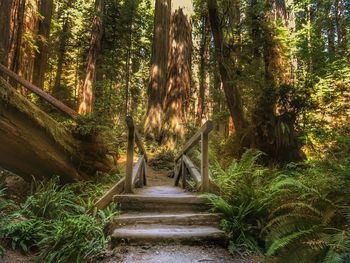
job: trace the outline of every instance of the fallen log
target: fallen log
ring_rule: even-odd
[[[97,135],[88,141],[83,139],[74,137],[70,131],[20,94],[2,78],[0,78],[0,166],[21,176],[28,180],[31,176],[38,177],[51,177],[57,175],[61,177],[64,181],[71,181],[92,179],[98,169],[107,171],[113,169],[114,163],[110,155],[110,149],[105,148]]]

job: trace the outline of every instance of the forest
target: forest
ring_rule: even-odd
[[[0,262],[154,262],[225,262],[350,263],[350,0],[0,0]],[[161,226],[169,225],[182,233],[180,245],[174,237],[167,240],[157,229],[153,230],[161,241],[154,246],[154,237],[144,238],[163,210]],[[132,229],[134,238],[144,234],[143,239],[129,245],[134,239],[120,236],[118,229],[128,218],[124,212],[144,212]],[[185,233],[191,226],[190,232],[215,226],[216,235],[207,236],[199,243]],[[155,258],[137,260],[129,257],[139,248]],[[199,212],[198,207],[202,202],[210,204],[210,210]],[[186,261],[177,254],[166,258],[166,252],[187,254]],[[176,214],[187,220],[173,223]],[[143,198],[143,206],[136,204],[137,197]],[[153,217],[143,221],[151,210]],[[208,255],[195,255],[197,250]]]

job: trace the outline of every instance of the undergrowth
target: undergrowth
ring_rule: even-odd
[[[214,205],[216,210],[222,212],[225,217],[221,224],[224,230],[228,233],[230,240],[229,248],[232,253],[264,255],[268,261],[281,262],[330,262],[350,262],[350,178],[349,157],[344,157],[336,162],[328,160],[315,160],[299,164],[290,164],[283,169],[267,168],[258,164],[259,159],[263,153],[253,150],[248,150],[239,161],[235,160],[224,170],[216,161],[211,167],[211,173],[216,183],[220,188],[220,196],[211,195],[210,198]]]
[[[19,209],[2,217],[8,223],[0,225],[0,237],[5,240],[12,249],[19,249],[24,252],[32,251],[37,253],[37,262],[84,262],[89,259],[96,257],[103,252],[107,245],[108,240],[104,233],[105,226],[111,217],[115,215],[116,211],[115,207],[110,207],[102,211],[93,210],[93,212],[89,213],[92,201],[84,195],[79,194],[79,184],[60,187],[57,179],[53,179],[47,182],[37,182],[35,191]]]

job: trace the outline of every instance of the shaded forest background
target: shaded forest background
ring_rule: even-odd
[[[0,21],[1,40],[0,45],[1,63],[77,110],[99,126],[119,127],[126,114],[135,116],[140,123],[144,123],[147,136],[161,144],[165,143],[171,148],[195,127],[199,126],[207,119],[215,119],[217,132],[224,139],[235,134],[229,154],[242,154],[242,148],[257,148],[267,153],[270,159],[280,161],[300,160],[306,156],[299,150],[304,146],[317,148],[317,141],[343,128],[349,121],[349,40],[349,1],[235,1],[167,1],[159,0],[155,3],[141,0],[119,1],[100,0],[92,1],[56,1],[10,0],[1,2]],[[22,89],[24,94],[37,103],[42,102]]]
[[[210,197],[216,209],[226,216],[221,225],[230,238],[229,250],[234,254],[257,255],[278,262],[350,262],[350,49],[350,2],[345,0],[158,0],[7,0],[0,2],[0,63],[80,112],[77,125],[58,113],[48,104],[8,79],[22,94],[48,112],[70,129],[75,129],[82,135],[93,135],[102,131],[117,139],[122,153],[125,134],[124,120],[126,115],[132,115],[147,141],[148,150],[160,164],[165,159],[171,163],[177,149],[208,119],[214,120],[215,130],[210,137],[210,174],[220,190],[219,195]],[[98,247],[93,253],[97,254],[106,247],[107,242],[102,230],[112,214],[86,215],[97,196],[101,196],[106,187],[86,184],[59,187],[56,180],[44,185],[40,183],[37,191],[18,212],[31,220],[17,222],[18,214],[4,217],[4,228],[0,228],[0,237],[15,242],[16,249],[21,247],[22,237],[27,248],[38,246],[44,237],[52,241],[40,257],[64,257],[63,248],[72,237],[62,237],[61,250],[54,246],[56,229],[39,228],[68,209],[69,213],[55,223],[65,227],[67,218],[73,215],[72,229],[78,231],[82,221],[91,220],[80,233],[81,238],[100,221]],[[50,194],[63,201],[51,209],[58,215],[43,215],[41,205]],[[82,253],[71,257],[88,258],[91,248],[78,243],[71,249]],[[43,236],[27,238],[22,233],[38,233]],[[72,211],[67,208],[71,203],[78,204],[78,208]],[[70,195],[68,206],[60,196]],[[199,154],[195,151],[188,154],[195,158]]]

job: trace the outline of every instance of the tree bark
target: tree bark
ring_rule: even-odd
[[[65,55],[68,38],[69,30],[69,20],[68,16],[63,19],[63,22],[62,31],[60,35],[58,54],[58,59],[56,73],[54,85],[52,92],[53,96],[54,96],[59,99],[62,99],[60,94],[61,92],[61,82],[62,78],[63,68],[65,61]]]
[[[207,14],[202,15],[201,36],[200,51],[199,80],[199,85],[198,108],[198,122],[201,126],[205,121],[208,117],[208,106],[205,100],[206,96],[205,96],[208,88],[207,81],[207,70],[209,54],[209,43],[210,37],[208,36],[209,32],[208,23],[208,18]]]
[[[171,9],[171,0],[156,0],[154,23],[153,41],[152,48],[152,53],[148,96],[148,105],[145,123],[145,130],[148,135],[158,142],[161,142],[161,135],[163,124],[163,119],[164,115],[163,108],[167,77],[167,64],[168,60],[169,38],[170,15]]]
[[[13,6],[13,1],[15,0],[10,0],[6,1],[1,1],[0,4],[0,35],[2,36],[0,39],[0,63],[6,66],[8,65],[8,55],[10,50],[11,26],[11,13]]]
[[[21,51],[22,43],[22,39],[24,28],[24,18],[25,12],[26,0],[18,0],[15,9],[16,7],[16,23],[17,21],[16,31],[14,31],[14,35],[12,44],[11,48],[13,49],[13,54],[12,59],[8,66],[9,66],[11,70],[18,74],[19,74],[20,68]]]
[[[342,0],[336,0],[335,3],[335,18],[337,35],[338,49],[339,54],[342,55],[346,50],[347,41],[346,36],[346,31],[344,25],[344,4]]]
[[[95,11],[96,13],[93,20],[90,47],[87,59],[87,63],[85,75],[85,79],[81,88],[80,94],[80,98],[79,113],[83,115],[87,114],[92,113],[93,109],[94,95],[93,88],[95,84],[96,76],[97,59],[101,50],[101,43],[103,32],[103,16],[105,5],[104,0],[95,0]]]
[[[221,22],[219,16],[218,8],[216,0],[207,0],[209,15],[210,23],[213,36],[216,53],[217,61],[225,95],[229,111],[233,121],[235,130],[238,134],[242,134],[243,131],[246,127],[246,122],[243,110],[243,106],[242,102],[241,93],[233,78],[232,73],[229,67],[230,65],[234,65],[234,63],[230,58],[230,52],[225,42],[221,26]]]
[[[39,21],[37,36],[37,42],[38,50],[36,54],[34,62],[33,78],[33,84],[43,89],[44,85],[45,74],[47,70],[48,50],[48,44],[51,26],[51,22],[53,10],[53,0],[41,0],[40,5],[40,15],[43,17]]]
[[[184,126],[187,102],[191,79],[191,65],[192,43],[192,23],[191,19],[192,13],[192,0],[187,0],[183,1],[177,0],[173,0],[171,8],[169,39],[168,72],[165,102],[164,106],[165,114],[164,141],[169,148],[174,148],[176,144],[184,135]]]
[[[55,176],[60,176],[64,182],[88,179],[92,180],[97,170],[104,171],[108,171],[114,167],[114,164],[110,157],[115,154],[115,150],[118,146],[113,143],[114,151],[104,144],[101,139],[106,135],[94,139],[78,138],[71,133],[67,129],[21,95],[4,80],[0,77],[0,136],[1,140],[0,147],[0,166],[17,174],[31,181],[33,175],[35,178],[49,178]]]

